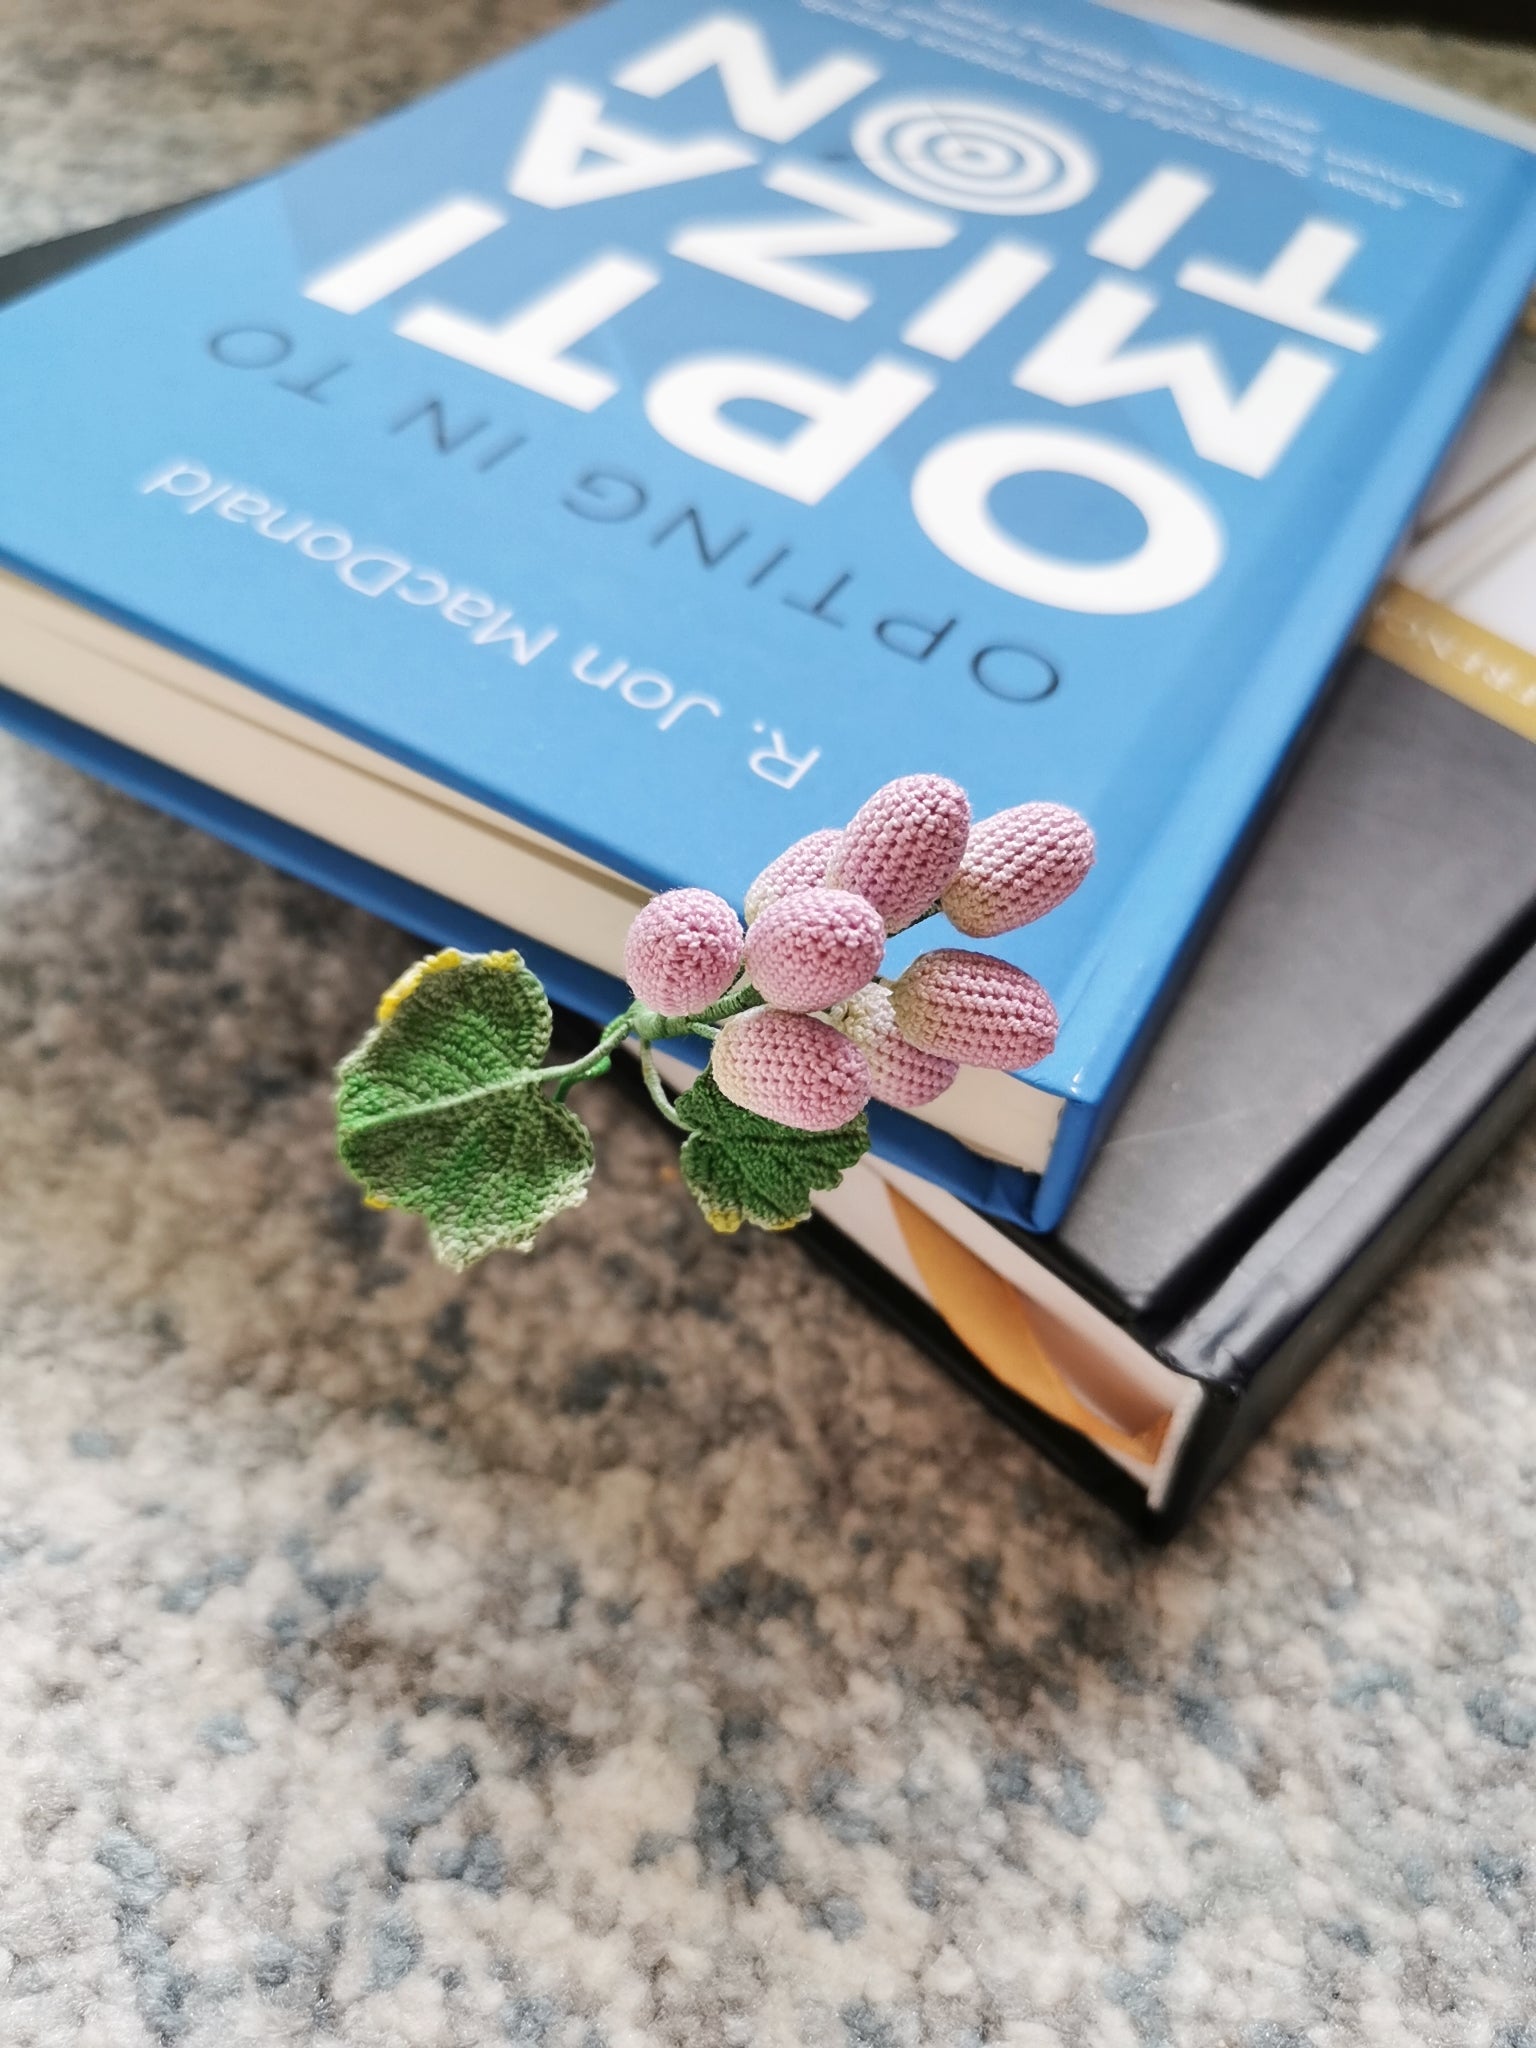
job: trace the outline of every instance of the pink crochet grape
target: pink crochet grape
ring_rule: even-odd
[[[861,1050],[826,1023],[810,1016],[763,1007],[742,1013],[724,1023],[712,1048],[710,1068],[720,1092],[739,1107],[789,1127],[811,1132],[835,1129],[860,1113],[871,1095],[870,1069]]]
[[[657,895],[633,919],[625,943],[625,973],[630,986],[643,1005],[663,1015],[680,1016],[702,1010],[720,998],[736,979],[742,961],[743,931],[734,911],[724,899],[702,888],[684,888]]]
[[[926,953],[908,967],[891,990],[898,1029],[907,1040],[921,1049],[970,1065],[1007,1071],[1032,1065],[1047,1055],[1054,1045],[1058,1024],[1055,1008],[1041,986],[1020,969],[992,956],[959,949],[941,949]]]
[[[870,1071],[873,1098],[896,1108],[917,1108],[934,1100],[952,1084],[959,1070],[957,1062],[917,1048],[900,1036],[890,990],[875,982],[830,1011],[830,1021],[863,1051]]]
[[[901,777],[881,787],[864,803],[846,829],[826,877],[828,885],[861,893],[880,911],[889,934],[899,931],[934,905],[952,879],[964,855],[970,824],[970,805],[963,789],[935,773]]]
[[[752,924],[746,941],[745,958],[749,981],[767,1003],[779,1009],[800,1012],[820,1010],[849,997],[877,972],[884,954],[885,930],[879,912],[863,897],[844,890],[818,887],[794,891],[766,907]]]
[[[959,870],[942,895],[942,906],[951,923],[968,937],[992,938],[1026,925],[1055,908],[1079,886],[1093,864],[1096,846],[1091,828],[1077,812],[1057,803],[1037,802],[1008,809],[977,822],[971,829]]]
[[[750,926],[767,906],[790,892],[823,884],[830,862],[843,836],[839,828],[822,828],[797,841],[761,872],[748,889],[745,900],[746,923]]]

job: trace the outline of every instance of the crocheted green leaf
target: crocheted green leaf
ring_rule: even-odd
[[[842,1176],[869,1148],[868,1126],[864,1114],[829,1132],[802,1132],[773,1122],[728,1102],[707,1070],[677,1099],[674,1109],[689,1133],[679,1159],[684,1179],[714,1229],[734,1232],[744,1220],[769,1230],[785,1230],[810,1217],[812,1191],[836,1188]]]
[[[377,1027],[338,1069],[337,1117],[339,1154],[374,1206],[403,1208],[427,1219],[437,1256],[459,1270],[498,1247],[528,1250],[545,1221],[582,1201],[594,1163],[590,1137],[577,1115],[543,1096],[535,1077],[551,1035],[551,1010],[541,985],[515,952],[469,957],[449,950],[421,963],[392,987],[379,1004]]]

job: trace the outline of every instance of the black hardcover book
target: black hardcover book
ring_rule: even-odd
[[[821,1249],[889,1310],[892,1273],[907,1273],[896,1307],[909,1328],[1008,1420],[1150,1534],[1170,1535],[1206,1496],[1455,1192],[1536,1098],[1536,337],[1520,337],[1426,514],[1419,541],[1369,621],[1062,1228],[1043,1238],[1005,1231],[894,1175],[896,1230],[864,1190],[826,1205],[844,1235],[822,1234]],[[1020,1321],[973,1306],[989,1283],[973,1264],[947,1275],[930,1235],[937,1224],[1017,1289]],[[1054,1387],[1028,1355],[1028,1321],[1060,1370]],[[1124,1343],[1165,1375],[1161,1397],[1144,1371],[1139,1388]]]
[[[1344,671],[1064,1227],[1047,1238],[1007,1232],[912,1177],[861,1166],[806,1234],[815,1249],[1009,1423],[1149,1536],[1167,1537],[1185,1521],[1454,1193],[1536,1097],[1536,711],[1536,657],[1433,600],[1395,591]],[[1489,511],[1536,484],[1536,344],[1525,343],[1492,397],[1497,429],[1456,466],[1433,511],[1453,538],[1468,507]],[[0,258],[0,303],[178,209],[172,208]]]
[[[1165,1541],[1183,1526],[1493,1150],[1536,1104],[1536,950],[1510,969],[1296,1192],[1278,1195],[1269,1219],[1186,1295],[1170,1321],[1138,1310],[1111,1280],[1117,1247],[1113,1229],[1095,1241],[1096,1267],[1076,1270],[1060,1241],[1020,1238],[1012,1249],[1039,1272],[1009,1274],[1025,1329],[1003,1332],[1004,1355],[981,1343],[951,1296],[942,1315],[933,1304],[934,1267],[924,1263],[922,1291],[897,1283],[883,1245],[873,1254],[862,1216],[846,1230],[819,1219],[806,1233],[819,1257],[1046,1456],[1148,1537]],[[1030,1334],[1067,1368],[1090,1402],[1087,1414],[1066,1412],[1018,1369],[1020,1338]],[[980,1264],[995,1265],[977,1240],[995,1227],[977,1217],[969,1269],[954,1276],[973,1304]],[[1135,1351],[1188,1399],[1127,1372],[1122,1345]],[[1063,1282],[1071,1305],[1040,1292],[1038,1273]],[[1169,1189],[1163,1206],[1179,1209],[1177,1189]]]
[[[1063,1225],[1045,1238],[1011,1231],[875,1161],[824,1202],[820,1249],[1007,1419],[1148,1533],[1167,1536],[1185,1520],[1536,1094],[1536,332],[1517,338],[1429,504],[1404,567],[1377,604]]]

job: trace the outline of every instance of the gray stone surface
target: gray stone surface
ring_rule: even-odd
[[[431,1267],[414,1224],[362,1211],[330,1160],[327,1074],[410,949],[400,936],[7,742],[0,746],[0,2031],[9,2048],[202,2048],[328,2040],[379,2048],[1010,2044],[1010,2048],[1531,2048],[1536,1891],[1535,1141],[1518,1142],[1481,1181],[1179,1549],[1146,1554],[779,1240],[714,1240],[676,1183],[665,1141],[621,1102],[591,1098],[605,1165],[591,1203],[528,1262],[500,1259],[462,1283]],[[509,43],[537,10],[487,1],[11,0],[0,14],[0,240],[15,243],[252,172]],[[1533,107],[1536,62],[1402,33],[1363,39]]]

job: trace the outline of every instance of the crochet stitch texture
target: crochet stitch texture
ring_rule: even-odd
[[[870,1071],[873,1098],[895,1108],[915,1108],[933,1101],[951,1085],[959,1071],[958,1062],[918,1048],[901,1036],[890,990],[879,984],[870,984],[831,1011],[830,1022],[863,1050]]]
[[[1078,887],[1095,861],[1095,841],[1091,828],[1077,812],[1057,803],[1033,802],[985,817],[972,826],[960,868],[942,895],[943,910],[957,930],[973,938],[994,938],[1037,920],[1065,900]]]
[[[833,1130],[861,1113],[871,1095],[869,1066],[859,1048],[820,1019],[787,1011],[764,1008],[746,1011],[724,1023],[714,1044],[710,1069],[721,1094],[740,1107],[799,1131]]]
[[[826,1008],[853,995],[877,972],[884,954],[885,926],[877,909],[863,897],[845,890],[817,887],[794,892],[769,905],[752,924],[744,950],[749,980],[766,1002],[785,1011],[807,1012]]]
[[[873,793],[847,826],[826,879],[829,886],[852,890],[866,897],[882,913],[889,934],[900,930],[934,906],[959,868],[966,846],[971,814],[968,797],[957,784],[933,773],[900,777]]]
[[[1025,972],[995,957],[957,949],[939,949],[914,961],[892,988],[892,1002],[901,1034],[919,1048],[965,1064],[1008,1071],[1033,1065],[1053,1049],[1058,1023],[1056,1011],[1045,991]]]
[[[797,841],[767,866],[748,888],[744,903],[746,921],[749,927],[768,906],[791,892],[821,885],[844,835],[839,827],[820,828]]]
[[[625,944],[625,976],[632,990],[648,1007],[664,1015],[685,1015],[705,1008],[723,996],[739,972],[743,950],[743,931],[734,911],[722,897],[701,888],[683,888],[655,897],[635,916]]]

